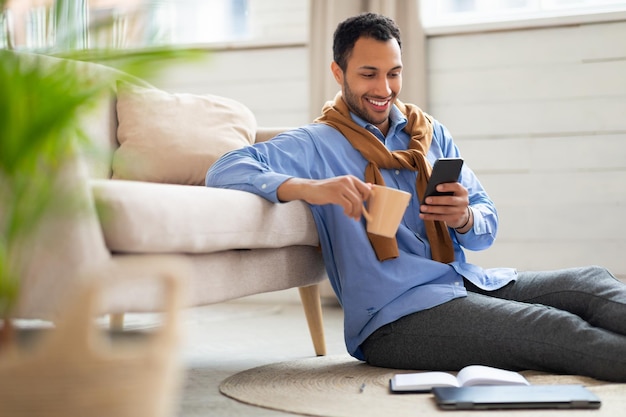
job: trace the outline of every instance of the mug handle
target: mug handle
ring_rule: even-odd
[[[372,221],[372,217],[369,213],[365,207],[365,204],[363,204],[362,210],[362,214],[368,222],[370,222]]]
[[[368,222],[370,222],[372,221],[372,217],[368,211],[365,206],[365,202],[363,202],[362,213]],[[374,192],[374,188],[372,188],[370,192],[370,197]]]

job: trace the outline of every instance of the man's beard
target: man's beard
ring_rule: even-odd
[[[359,117],[367,122],[377,126],[383,123],[387,120],[389,116],[389,111],[385,115],[381,115],[379,120],[373,119],[371,115],[362,103],[360,97],[353,93],[349,87],[348,83],[344,79],[343,88],[344,93],[343,98],[347,105],[350,111]],[[391,102],[395,101],[395,94],[392,93]]]

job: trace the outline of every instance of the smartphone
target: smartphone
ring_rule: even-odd
[[[436,160],[429,180],[426,189],[424,197],[422,199],[422,204],[424,204],[425,199],[430,196],[453,195],[449,192],[440,192],[436,191],[436,186],[442,183],[457,182],[460,175],[463,162],[463,158],[441,158]]]

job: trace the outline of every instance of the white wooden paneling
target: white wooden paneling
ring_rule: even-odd
[[[241,102],[250,108],[256,116],[258,124],[262,126],[298,126],[308,122],[308,54],[305,46],[294,46],[257,49],[241,49],[208,51],[206,59],[186,63],[168,69],[157,80],[149,80],[156,86],[170,92],[183,92],[197,94],[213,94],[229,97]]]
[[[505,137],[488,139],[460,138],[454,140],[465,158],[475,172],[482,176],[487,173],[525,172],[546,173],[554,172],[591,171],[613,171],[626,170],[626,132],[619,134],[600,134],[592,136],[588,135],[541,137]]]
[[[525,241],[510,241],[502,239],[488,251],[478,252],[468,252],[467,257],[469,261],[487,268],[498,267],[514,267],[520,270],[545,270],[590,265],[600,265],[606,267],[617,276],[621,278],[626,278],[624,271],[624,254],[626,250],[626,246],[623,239],[615,240],[587,241],[555,240]]]
[[[436,37],[429,40],[430,96],[429,111],[442,121],[458,136],[492,136],[494,132],[505,135],[575,132],[622,131],[626,129],[626,22],[619,22],[568,27]]]
[[[622,187],[626,180],[626,172],[621,172],[617,175],[610,173],[601,173],[582,173],[574,175],[550,175],[528,174],[506,175],[483,175],[481,181],[488,191],[490,196],[496,204],[500,218],[500,237],[538,240],[556,235],[560,238],[573,239],[587,238],[592,239],[622,239],[623,229],[621,218],[626,210],[624,199],[624,192],[616,187]]]
[[[278,39],[282,40],[289,39],[301,41],[305,40],[308,34],[308,26],[309,22],[308,13],[308,0],[249,0],[249,10],[251,29],[252,34],[255,38],[270,41]]]
[[[494,102],[490,103],[434,105],[429,106],[431,113],[442,122],[457,136],[491,137],[517,135],[564,134],[570,135],[580,132],[592,135],[598,132],[626,132],[626,101],[624,97],[604,98],[590,98],[512,102]]]
[[[626,276],[626,223],[622,220],[626,207],[626,21],[565,27],[433,37],[429,40],[430,112],[448,127],[468,164],[477,174],[498,208],[500,223],[498,238],[492,248],[481,253],[468,253],[469,260],[488,267],[511,266],[521,269],[545,269],[594,264],[607,266],[620,276]]]
[[[487,68],[481,71],[432,73],[428,83],[433,91],[439,92],[433,99],[434,103],[447,104],[446,99],[454,98],[454,104],[471,104],[497,101],[505,103],[512,102],[552,101],[566,99],[578,99],[582,97],[623,97],[626,93],[626,56],[624,60],[612,61],[597,61],[585,63],[566,63],[548,66],[538,66],[495,68]],[[489,79],[490,83],[476,82],[478,78]]]
[[[556,206],[564,209],[585,211],[589,216],[595,216],[599,213],[605,213],[611,206],[624,205],[625,199],[626,170],[616,171],[553,173],[546,172],[534,173],[522,172],[518,173],[512,172],[479,175],[481,182],[488,192],[490,196],[500,207],[506,206],[541,209],[536,212],[542,217],[544,209],[550,206]],[[613,218],[613,223],[618,226],[622,223]],[[613,234],[618,231],[614,229]],[[595,206],[595,210],[590,209]]]
[[[526,30],[492,32],[431,37],[428,42],[429,69],[434,72],[451,71],[462,71],[473,69],[516,67],[522,68],[538,65],[549,66],[553,64],[586,62],[594,60],[623,59],[626,55],[626,22],[614,22],[561,27],[554,27]]]

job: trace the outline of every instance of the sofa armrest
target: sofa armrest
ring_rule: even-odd
[[[123,180],[101,180],[93,179],[90,184],[98,210],[105,241],[109,250],[119,253],[186,253],[203,254],[235,249],[275,248],[291,246],[319,246],[319,239],[313,217],[307,204],[301,201],[294,201],[282,204],[274,204],[252,193],[237,190],[188,185],[168,184]]]
[[[284,127],[260,127],[256,129],[255,143],[263,142],[271,139],[280,133],[287,131],[292,128]]]

